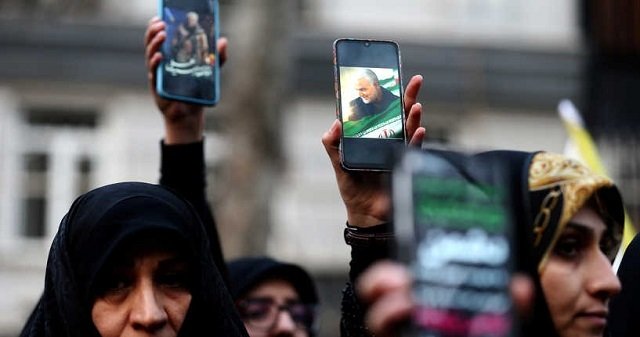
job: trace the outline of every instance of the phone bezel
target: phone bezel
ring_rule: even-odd
[[[368,171],[390,171],[393,166],[393,154],[397,148],[406,146],[407,142],[404,107],[404,90],[402,76],[402,65],[400,49],[397,42],[390,40],[347,38],[341,38],[334,41],[333,46],[334,79],[337,109],[337,117],[343,126],[342,109],[342,100],[340,78],[340,67],[350,66],[376,68],[393,68],[397,65],[399,81],[402,133],[402,138],[384,139],[366,138],[344,137],[344,129],[341,134],[340,151],[340,161],[343,168],[347,170]],[[379,43],[387,47],[391,46],[394,48],[393,63],[377,60],[365,63],[354,63],[341,61],[341,44],[361,45],[365,48],[375,47]]]

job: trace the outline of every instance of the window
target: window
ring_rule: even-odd
[[[25,110],[22,115],[25,126],[24,151],[19,158],[21,171],[19,183],[20,193],[20,234],[28,238],[46,238],[51,235],[52,227],[56,225],[75,197],[90,189],[94,163],[91,156],[94,133],[98,123],[98,113],[94,109],[76,108],[33,107]]]
[[[77,15],[88,15],[97,14],[101,0],[63,0],[59,1],[43,0],[5,0],[0,2],[0,14],[19,16],[26,18],[41,17],[45,15],[48,19],[55,18],[69,17]]]
[[[24,183],[24,194],[22,203],[23,215],[23,234],[27,237],[43,237],[46,233],[45,227],[46,219],[46,207],[47,203],[46,198],[47,174],[48,164],[48,156],[43,153],[32,153],[23,155]]]

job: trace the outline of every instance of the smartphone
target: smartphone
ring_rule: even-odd
[[[458,152],[423,150],[408,150],[399,160],[392,174],[392,195],[398,259],[407,264],[414,277],[413,294],[417,304],[410,323],[403,332],[403,336],[442,337],[517,337],[519,328],[509,290],[510,279],[515,267],[515,250],[513,210],[510,204],[509,188],[504,168],[498,161],[486,160]]]
[[[342,123],[341,151],[341,163],[344,168],[350,170],[369,170],[390,171],[394,161],[393,153],[406,144],[405,127],[405,119],[403,111],[403,90],[401,72],[400,50],[397,42],[389,41],[344,38],[335,40],[333,46],[335,87],[338,116]]]
[[[216,0],[159,0],[159,15],[166,24],[166,39],[162,46],[163,59],[157,70],[156,88],[159,95],[164,98],[202,105],[211,106],[217,103],[220,95],[219,74],[219,59],[216,44],[219,35],[218,4]]]

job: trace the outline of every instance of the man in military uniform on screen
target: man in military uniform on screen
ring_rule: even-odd
[[[199,23],[199,15],[195,12],[188,12],[186,15],[186,21],[178,26],[176,30],[176,34],[172,42],[174,55],[177,62],[193,62],[198,65],[206,64],[209,46],[206,32]]]
[[[346,117],[350,121],[356,121],[366,117],[373,116],[387,110],[391,103],[400,99],[390,91],[380,85],[377,75],[371,69],[363,69],[356,77],[355,88],[359,96],[350,102],[351,113]]]

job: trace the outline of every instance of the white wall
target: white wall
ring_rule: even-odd
[[[534,1],[520,0],[399,0],[378,2],[367,0],[336,1],[332,0],[317,0],[311,2],[306,15],[308,20],[320,29],[331,32],[339,37],[352,37],[343,34],[366,36],[373,38],[410,39],[418,41],[432,40],[440,43],[473,44],[499,46],[545,48],[552,46],[559,48],[569,48],[575,45],[577,34],[576,0],[540,0]]]
[[[562,122],[556,113],[544,111],[514,111],[504,110],[500,111],[482,110],[477,110],[469,112],[453,124],[455,131],[452,136],[463,146],[472,149],[493,149],[497,148],[530,151],[543,150],[562,153],[566,138],[566,134]]]
[[[273,218],[274,229],[269,242],[269,253],[285,260],[295,261],[315,270],[326,269],[346,269],[350,251],[342,238],[342,234],[346,219],[346,212],[337,188],[332,167],[321,141],[322,134],[328,129],[335,118],[335,101],[313,100],[301,98],[288,107],[284,114],[282,130],[288,130],[283,141],[286,161],[283,179],[275,196]]]

